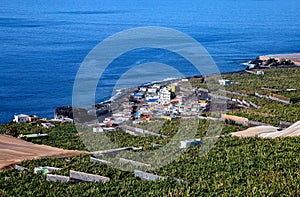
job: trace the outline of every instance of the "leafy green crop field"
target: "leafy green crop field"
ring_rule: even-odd
[[[103,164],[90,162],[89,154],[75,157],[68,160],[60,159],[42,159],[31,161],[25,161],[19,164],[30,169],[29,171],[19,172],[15,170],[7,170],[0,173],[0,196],[300,196],[300,155],[300,137],[269,139],[228,137],[228,133],[245,129],[243,126],[225,124],[221,133],[224,137],[219,138],[215,146],[204,156],[199,156],[199,147],[188,148],[180,156],[168,165],[150,172],[162,176],[175,177],[184,180],[184,184],[179,183],[170,178],[157,181],[144,181],[134,177],[133,172],[122,171]],[[242,74],[225,75],[224,78],[239,82],[239,85],[226,86],[226,90],[250,94],[256,92],[263,94],[270,94],[260,87],[264,87],[283,90],[289,88],[300,88],[300,69],[294,68],[288,69],[273,69],[265,70],[265,76]],[[31,133],[49,133],[49,139],[37,139],[32,142],[68,149],[90,150],[91,146],[87,148],[78,135],[76,128],[73,124],[56,124],[56,128],[46,129],[28,124],[7,124],[0,126],[0,132],[12,135]],[[277,126],[281,120],[292,122],[300,120],[300,110],[299,102],[291,105],[250,96],[241,98],[253,102],[262,107],[258,109],[250,109],[234,110],[229,113],[246,117],[253,120],[269,123]],[[104,184],[100,183],[55,183],[47,182],[45,176],[33,174],[33,169],[38,166],[50,166],[64,168],[56,174],[68,175],[70,170],[92,173],[110,177],[110,181]],[[169,142],[170,138],[152,137],[142,137],[132,136],[120,131],[105,134],[119,147],[136,146],[143,146],[145,151],[150,151],[154,149],[153,144],[165,145]],[[179,123],[177,119],[173,121],[155,122],[143,126],[147,129],[152,130],[171,137],[176,134]],[[195,135],[200,138],[205,136],[210,122],[205,120],[200,120],[198,129]],[[299,91],[291,93],[286,93],[285,96],[299,97]],[[203,85],[194,80],[193,85],[202,87]],[[98,139],[88,137],[87,139],[96,140]],[[93,135],[88,132],[83,135]],[[160,129],[156,130],[158,125]]]
[[[161,196],[246,196],[258,195],[277,196],[281,195],[296,196],[300,194],[299,164],[300,160],[299,154],[300,148],[299,144],[300,138],[292,138],[265,140],[254,138],[236,138],[226,137],[219,140],[215,147],[204,157],[199,157],[199,151],[197,147],[188,149],[177,159],[170,164],[153,172],[163,176],[168,176],[183,179],[187,183],[181,184],[169,179],[162,181],[149,182],[140,180],[134,177],[133,172],[125,172],[110,167],[103,164],[91,163],[88,156],[83,156],[75,157],[68,161],[57,159],[45,159],[24,162],[20,165],[30,168],[28,172],[18,172],[14,170],[5,171],[0,173],[0,192],[1,196],[67,196],[73,195],[88,196],[146,196],[150,195]],[[37,175],[33,174],[33,168],[37,166],[44,166],[46,165],[64,168],[59,174],[67,175],[70,169],[90,173],[100,174],[111,178],[110,182],[104,184],[98,183],[82,183],[78,184],[70,183],[52,183],[46,182],[44,175]],[[5,181],[4,177],[11,177]]]
[[[299,164],[300,138],[269,139],[224,137],[219,139],[215,147],[206,155],[202,157],[199,156],[199,147],[189,148],[178,158],[168,165],[152,172],[159,175],[179,178],[187,182],[183,184],[178,183],[171,179],[152,182],[140,180],[134,176],[132,172],[125,172],[103,164],[91,163],[88,155],[74,157],[69,160],[55,159],[43,159],[32,161],[26,161],[19,164],[30,169],[22,173],[14,170],[8,170],[0,173],[0,196],[68,196],[72,195],[89,196],[168,196],[239,196],[266,195],[270,196],[287,195],[298,196],[300,191]],[[38,166],[56,166],[64,169],[56,174],[67,175],[72,170],[103,175],[111,178],[110,182],[104,184],[100,183],[51,183],[46,181],[44,176],[33,174],[33,169]],[[47,131],[50,137],[48,140],[42,140],[37,142],[55,146],[61,143],[60,147],[74,149],[84,149],[76,132],[74,125],[70,124],[63,124]],[[131,136],[120,131],[107,134],[118,146],[144,146],[151,150],[152,143],[168,143],[166,139],[155,137],[148,138]],[[225,125],[223,129],[224,134],[242,129],[241,126]],[[201,120],[197,135],[201,136],[208,126],[208,122]],[[175,127],[179,123],[167,121],[161,132],[167,131],[171,127]],[[34,126],[27,125],[28,129]],[[4,177],[10,177],[7,181]],[[67,140],[66,136],[72,137]],[[61,135],[56,133],[61,131]]]
[[[256,92],[264,95],[268,95],[272,92],[261,88],[266,88],[279,90],[280,91],[275,93],[289,98],[298,99],[300,98],[300,89],[299,91],[300,83],[300,68],[280,68],[278,69],[270,69],[264,70],[265,75],[241,74],[225,75],[224,78],[228,79],[235,82],[239,82],[239,84],[235,84],[226,86],[226,90],[233,91],[241,93],[249,94],[253,94]],[[251,101],[261,107],[260,109],[246,109],[234,111],[230,112],[233,114],[238,115],[249,118],[251,120],[259,121],[271,124],[277,126],[280,121],[285,121],[294,123],[300,119],[300,103],[299,101],[293,104],[285,104],[280,102],[267,99],[250,96],[239,99],[244,99],[247,101]],[[296,92],[289,92],[285,89],[296,89]],[[274,116],[269,116],[261,115],[259,114],[269,114]]]
[[[300,79],[300,68],[278,68],[276,69],[264,69],[265,75],[258,75],[246,73],[223,74],[222,77],[238,84],[225,85],[224,90],[250,95],[257,93],[268,96],[272,91],[269,89],[278,90],[272,93],[278,94],[293,99],[298,100],[298,102],[291,104],[286,104],[268,99],[264,98],[258,98],[254,96],[241,97],[230,94],[226,94],[228,98],[238,98],[242,100],[250,101],[261,107],[260,109],[250,109],[233,110],[228,113],[248,118],[251,120],[256,121],[264,122],[275,126],[279,125],[280,121],[295,122],[300,120]],[[201,78],[195,78],[190,80],[192,85],[195,87],[208,88],[205,84],[201,83]],[[285,91],[288,89],[296,89],[296,91]]]

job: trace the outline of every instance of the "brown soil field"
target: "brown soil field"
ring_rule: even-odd
[[[69,157],[87,153],[83,151],[67,150],[61,149],[49,146],[35,144],[19,139],[10,136],[4,135],[0,135],[0,170],[21,162],[25,160],[32,160],[42,158],[58,158]]]

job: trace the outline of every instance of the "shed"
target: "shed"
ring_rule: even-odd
[[[255,73],[258,75],[264,75],[265,74],[264,71],[263,71],[260,70]]]
[[[202,140],[200,139],[191,139],[193,140],[189,140],[181,141],[180,143],[180,147],[181,149],[195,146],[201,144],[202,144]]]
[[[229,80],[221,79],[223,80],[219,80],[219,84],[222,85],[227,85],[231,84],[231,81]]]

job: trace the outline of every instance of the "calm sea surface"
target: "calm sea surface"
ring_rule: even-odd
[[[120,31],[135,27],[146,26],[160,26],[172,28],[183,32],[193,37],[205,47],[213,57],[221,72],[236,71],[245,68],[239,64],[262,54],[300,52],[300,0],[196,0],[192,1],[184,0],[168,0],[160,1],[146,0],[142,1],[132,0],[40,0],[0,0],[0,123],[4,123],[12,119],[15,113],[35,114],[41,117],[52,118],[55,107],[65,105],[71,105],[73,85],[79,66],[89,51],[105,38]],[[147,62],[147,58],[163,59],[165,63],[171,62],[180,64],[180,62],[174,61],[174,57],[166,52],[149,50],[136,56],[129,54],[114,63],[121,68],[129,64],[137,64],[141,62]],[[109,97],[109,90],[97,94],[96,100],[101,101]],[[108,88],[114,84],[110,82],[111,78],[107,78],[105,83]],[[199,73],[187,73],[191,75]]]

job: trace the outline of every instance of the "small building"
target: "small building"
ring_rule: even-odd
[[[161,85],[159,84],[155,84],[151,87],[158,89],[162,88],[161,87]]]
[[[140,93],[136,93],[132,94],[133,97],[137,99],[142,99],[144,96],[144,94]]]
[[[264,71],[263,71],[260,70],[255,73],[258,75],[264,75],[265,74]]]
[[[159,102],[162,104],[166,104],[170,103],[171,97],[171,93],[168,88],[165,87],[160,90],[158,96],[159,94]]]
[[[148,88],[148,93],[151,94],[156,94],[157,90],[157,88],[155,88],[151,87],[153,88]]]
[[[24,114],[20,114],[18,115],[14,115],[14,120],[13,121],[17,123],[24,123],[28,121],[29,121],[29,115]]]
[[[45,128],[52,128],[56,126],[50,123],[41,123],[41,125]]]
[[[180,147],[181,149],[195,146],[201,144],[202,144],[202,140],[200,139],[194,139],[190,140],[180,141]]]
[[[143,92],[147,92],[147,87],[141,87],[140,86],[139,91]]]
[[[230,85],[231,83],[231,81],[229,80],[221,79],[223,80],[219,80],[219,84],[224,86],[225,85]]]
[[[32,115],[28,117],[28,121],[31,123],[36,123],[38,121],[38,117],[34,115]]]
[[[94,133],[100,132],[104,132],[102,127],[94,127],[93,130]]]
[[[171,84],[168,88],[170,89],[172,93],[175,93],[176,91],[176,86],[172,85]]]
[[[157,102],[159,97],[157,96],[147,96],[146,98],[146,102],[149,103],[153,103]]]

